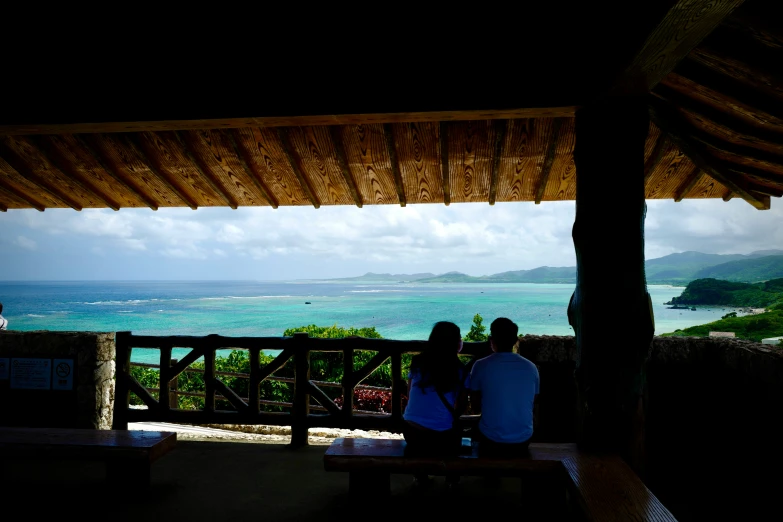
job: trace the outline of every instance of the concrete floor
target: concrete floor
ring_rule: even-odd
[[[368,503],[348,496],[348,474],[324,472],[322,458],[327,446],[313,445],[292,451],[287,445],[250,442],[212,442],[179,440],[176,449],[153,464],[150,488],[146,490],[129,488],[120,491],[104,480],[104,469],[102,463],[65,461],[3,462],[0,477],[0,505],[3,520],[98,520],[109,522],[132,520],[140,522],[209,520],[214,521],[253,520],[285,521],[290,520],[359,520],[370,521],[385,520],[480,521],[512,515],[515,520],[563,520],[563,491],[546,483],[547,477],[536,476],[525,479],[494,479],[463,477],[457,494],[446,490],[443,478],[437,477],[432,488],[422,494],[411,491],[412,476],[392,475],[392,496],[386,501]]]

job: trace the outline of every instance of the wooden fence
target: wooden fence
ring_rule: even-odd
[[[141,336],[119,331],[116,335],[117,378],[115,394],[114,429],[127,429],[128,423],[149,421],[194,424],[286,425],[292,428],[291,445],[298,446],[307,444],[307,429],[314,427],[372,430],[400,432],[402,424],[402,401],[404,382],[400,380],[403,354],[420,352],[425,342],[359,338],[329,339],[311,338],[304,332],[291,337],[157,336]],[[355,389],[364,387],[360,384],[388,359],[392,361],[391,414],[381,414],[356,410],[353,403]],[[160,373],[160,389],[145,388],[130,374],[132,348],[152,348],[161,351],[158,366]],[[310,356],[311,352],[342,352],[344,368],[342,383],[328,383],[310,380]],[[290,405],[260,398],[260,383],[269,379],[292,382],[295,388],[289,412],[262,412],[261,404]],[[217,350],[247,349],[250,359],[250,373],[236,375],[215,371],[215,361]],[[179,375],[187,371],[202,371],[188,367],[203,356],[205,393],[197,394],[172,389]],[[249,377],[248,398],[241,397],[218,378],[225,375]],[[204,397],[204,407],[200,410],[179,410],[176,399],[177,395],[196,395]],[[354,368],[354,352],[358,350],[377,352],[362,368]],[[342,407],[335,403],[321,388],[335,386],[342,388]],[[294,379],[275,377],[275,373],[293,358],[294,364]],[[465,343],[463,354],[487,353],[487,343]],[[271,362],[262,367],[259,356],[263,350],[281,351]],[[130,409],[130,393],[135,394],[146,405],[147,409]],[[172,360],[172,348],[191,348],[190,352],[179,360]],[[235,409],[229,410],[216,409],[216,397],[222,397]],[[476,419],[466,416],[461,421],[471,425]],[[150,391],[159,391],[157,400]]]

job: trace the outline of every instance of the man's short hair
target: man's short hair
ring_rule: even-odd
[[[508,318],[501,317],[496,319],[491,323],[490,332],[496,351],[505,352],[511,352],[518,340],[518,326]]]

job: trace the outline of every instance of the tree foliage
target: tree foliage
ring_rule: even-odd
[[[489,338],[487,334],[485,334],[486,328],[483,324],[483,317],[478,313],[473,316],[473,323],[470,328],[470,331],[463,338],[464,341],[475,342],[480,342],[485,341]]]

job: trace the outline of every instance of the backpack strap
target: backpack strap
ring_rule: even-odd
[[[436,390],[437,394],[444,405],[452,416],[454,424],[458,421],[459,417],[456,412],[453,406],[449,403],[444,394],[440,391]]]

